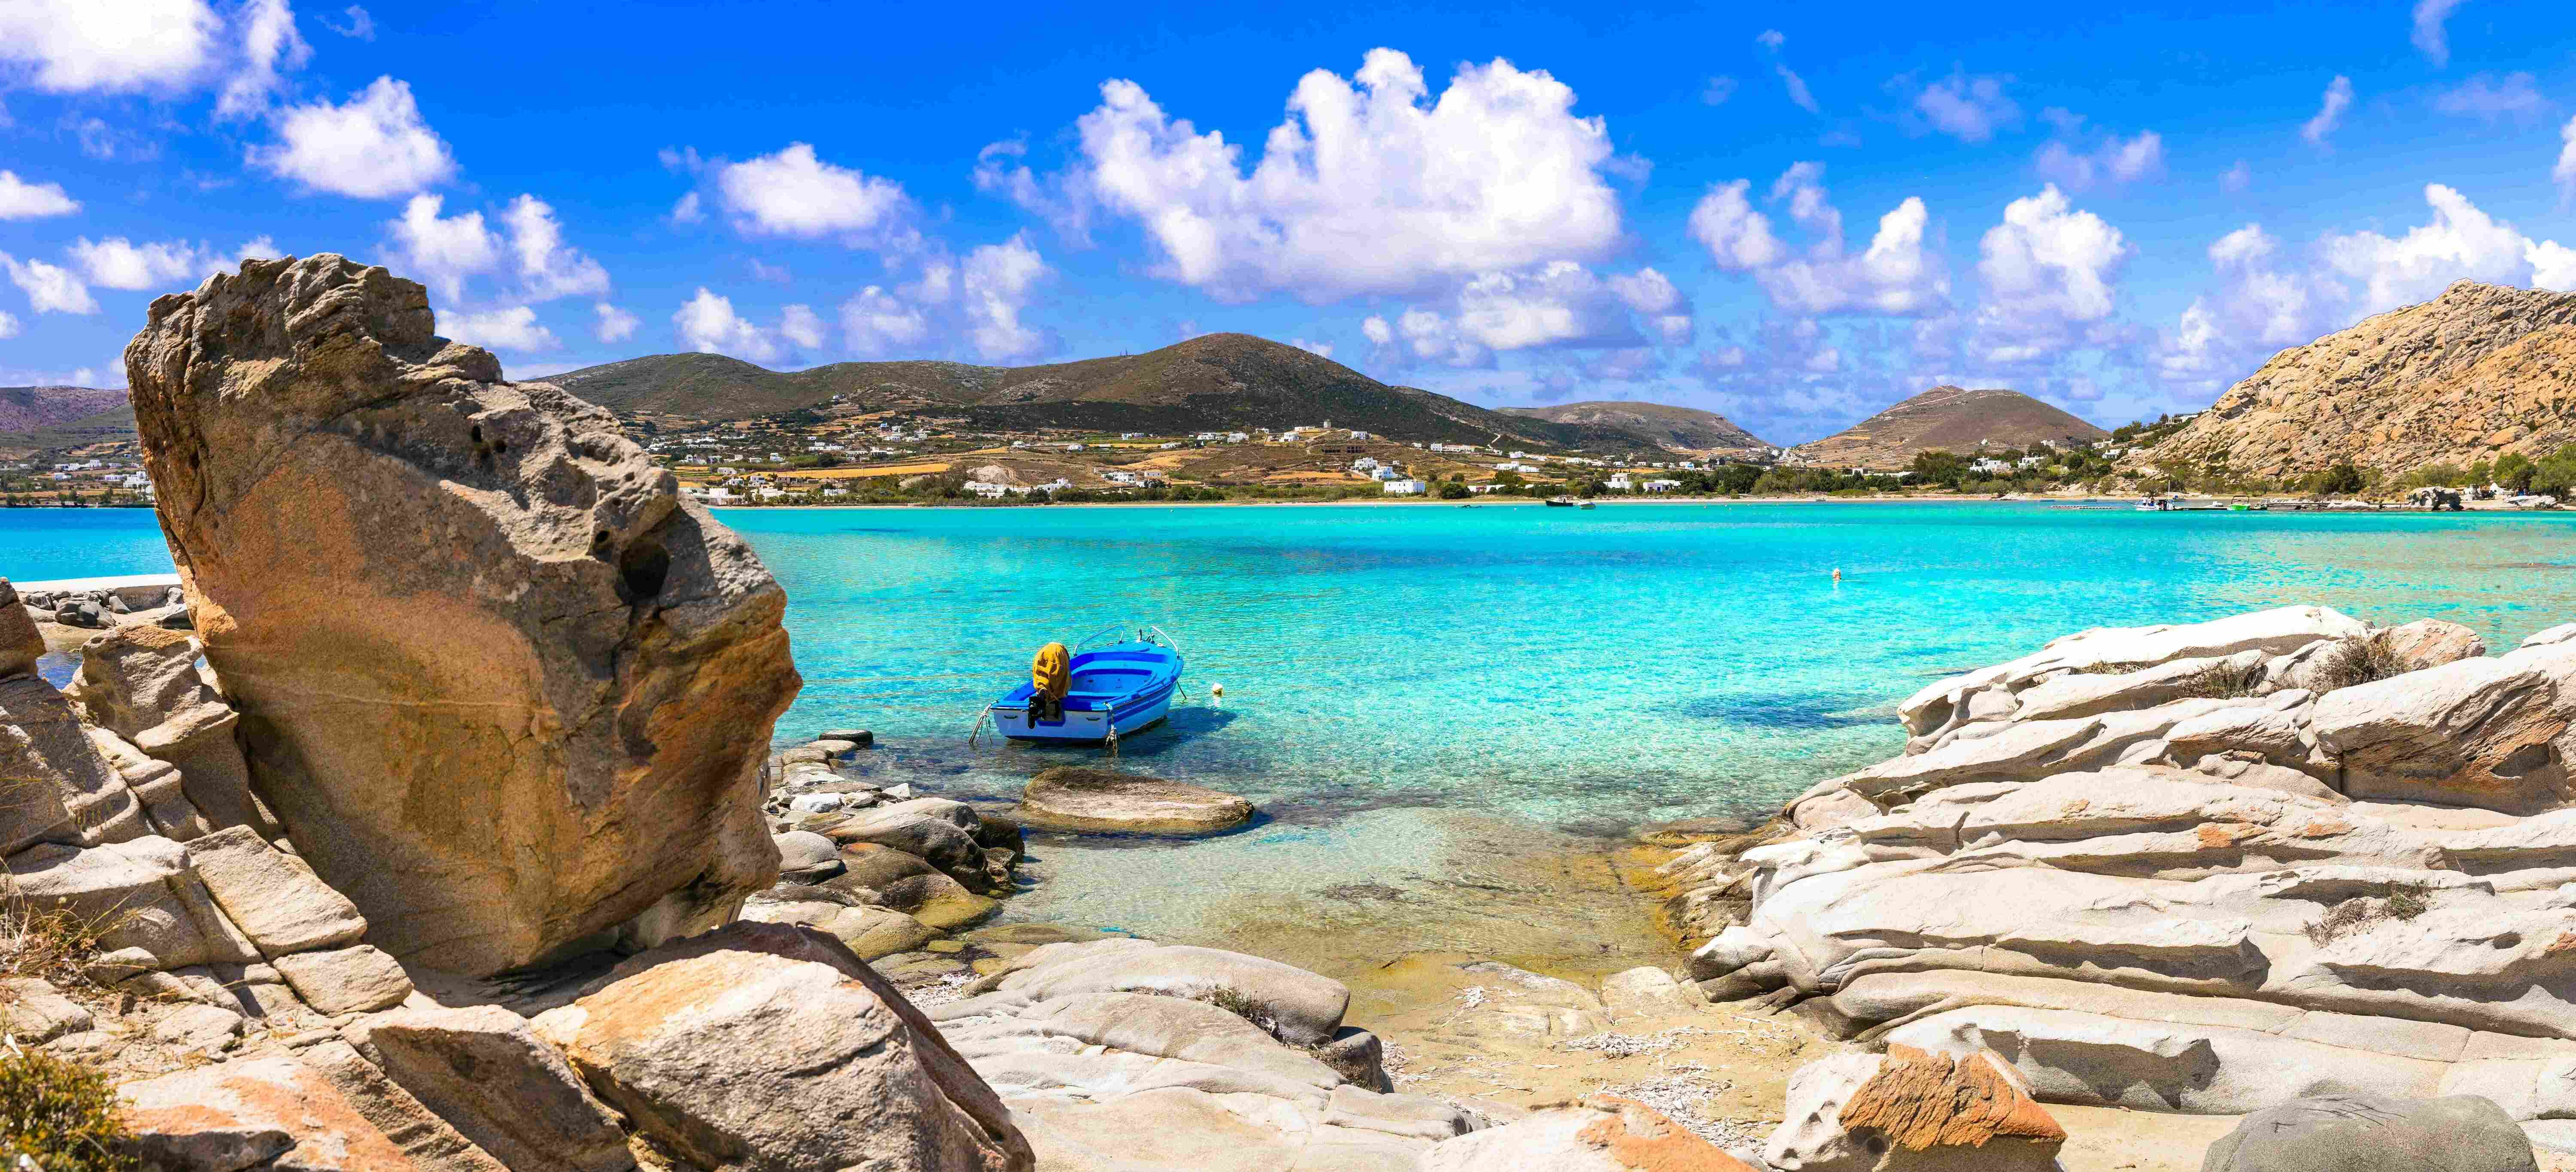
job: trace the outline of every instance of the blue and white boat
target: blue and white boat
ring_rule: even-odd
[[[1177,691],[1184,660],[1171,639],[1155,626],[1138,626],[1131,637],[1124,626],[1093,635],[1069,654],[1069,662],[1050,664],[1049,655],[1066,656],[1060,643],[1041,650],[1030,680],[988,706],[987,712],[1000,734],[1011,739],[1037,741],[1108,742],[1142,731],[1164,720]]]

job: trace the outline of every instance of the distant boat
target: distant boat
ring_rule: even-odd
[[[2141,499],[2135,507],[2136,511],[2166,511],[2170,506],[2164,499],[2153,497]]]
[[[1168,636],[1153,626],[1138,626],[1130,638],[1124,626],[1094,635],[1070,654],[1058,643],[1042,649],[1032,667],[1032,678],[989,706],[987,712],[1000,734],[1011,739],[1036,741],[1109,742],[1144,730],[1166,719],[1183,667],[1183,658]]]
[[[1545,504],[1549,507],[1576,507],[1577,501],[1572,496],[1559,495],[1546,499]]]

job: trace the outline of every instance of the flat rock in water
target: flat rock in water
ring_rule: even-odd
[[[1066,766],[1045,770],[1029,782],[1015,817],[1028,827],[1082,833],[1203,834],[1230,829],[1251,820],[1255,807],[1242,797],[1191,784],[1095,768]]]

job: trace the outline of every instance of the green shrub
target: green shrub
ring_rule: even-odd
[[[125,1149],[130,1134],[119,1116],[116,1095],[102,1072],[40,1052],[10,1046],[0,1047],[0,1159],[14,1166],[23,1155],[47,1172],[126,1172],[137,1164]]]

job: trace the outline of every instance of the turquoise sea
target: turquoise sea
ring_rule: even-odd
[[[1294,883],[1351,875],[1408,853],[1405,811],[1490,813],[1563,830],[1610,832],[1670,816],[1762,812],[1811,783],[1897,751],[1893,703],[1936,677],[2028,652],[2053,636],[2096,625],[2191,621],[2291,602],[2319,602],[2383,624],[2433,615],[2472,626],[2500,648],[2576,614],[2576,514],[2141,513],[2122,508],[1967,502],[1934,504],[1610,504],[1589,511],[1503,505],[767,510],[726,511],[784,583],[804,692],[779,729],[783,740],[846,724],[872,728],[881,740],[864,769],[937,794],[1002,799],[1038,768],[1094,758],[1095,751],[965,745],[980,706],[1021,677],[1037,645],[1147,621],[1174,635],[1187,656],[1186,693],[1168,725],[1124,744],[1127,767],[1233,789],[1262,804],[1269,821],[1233,838],[1123,861],[1093,844],[1063,844],[1057,858],[1095,857],[1094,883],[1151,889],[1201,864],[1237,883],[1247,867]],[[151,514],[129,510],[0,511],[0,574],[22,580],[167,568]],[[1092,920],[1153,927],[1177,913],[1142,893],[1095,890],[1059,896]]]

